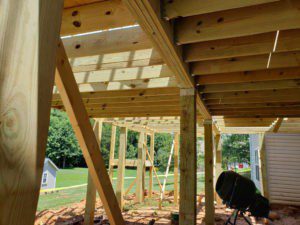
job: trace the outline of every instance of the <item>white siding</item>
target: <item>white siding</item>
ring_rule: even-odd
[[[300,134],[286,134],[282,133],[270,134],[272,133],[265,135],[265,144],[267,167],[267,173],[269,196],[271,203],[280,203],[294,205],[300,205]]]
[[[250,156],[251,174],[251,179],[255,184],[257,188],[257,189],[261,190],[261,188],[260,179],[256,179],[260,177],[259,172],[257,175],[256,172],[257,168],[259,168],[259,151],[260,146],[259,141],[260,141],[259,134],[250,134]]]

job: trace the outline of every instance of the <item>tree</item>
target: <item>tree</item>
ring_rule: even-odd
[[[237,162],[242,163],[246,163],[250,164],[250,154],[249,139],[249,135],[245,134],[230,134],[228,135],[222,135],[223,144],[222,145],[223,168],[227,168],[228,164]]]
[[[67,166],[77,166],[81,163],[84,162],[81,150],[79,146],[71,125],[67,116],[66,113],[52,108],[51,112],[50,123],[48,135],[48,139],[46,152],[46,156],[48,157],[58,165],[63,168]]]

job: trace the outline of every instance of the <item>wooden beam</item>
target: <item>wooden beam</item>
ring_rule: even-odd
[[[298,10],[300,2],[296,0],[289,1],[280,1],[259,6],[255,6],[229,10],[207,14],[188,17],[186,18],[180,19],[176,26],[178,42],[180,44],[229,38],[251,35],[274,31],[300,28],[298,21],[300,20],[300,14]]]
[[[135,202],[140,203],[144,201],[144,197],[143,182],[144,164],[146,157],[146,152],[144,148],[145,137],[145,133],[140,132],[142,133],[139,134],[138,147],[138,157],[137,174],[136,189],[136,193]]]
[[[1,123],[0,140],[0,200],[0,224],[34,224],[35,217],[38,201],[45,155],[50,114],[51,97],[54,79],[56,51],[59,34],[63,4],[62,0],[55,1],[47,0],[43,1],[31,0],[20,1],[16,0],[1,1],[0,14],[0,28],[1,32],[0,39],[0,119]]]
[[[104,118],[121,117],[132,117],[130,116],[139,117],[157,116],[179,116],[181,112],[177,111],[161,111],[159,112],[134,112],[130,113],[120,112],[99,113],[91,113],[90,112],[89,117],[94,118]]]
[[[239,83],[246,82],[269,81],[281,80],[296,79],[300,79],[300,68],[283,68],[281,69],[269,69],[253,71],[236,72],[230,73],[225,73],[206,75],[197,76],[196,78],[196,82],[198,85],[221,84]]]
[[[58,72],[56,75],[55,82],[65,106],[75,133],[87,164],[94,183],[99,194],[105,210],[111,224],[117,225],[125,224],[116,198],[100,151],[95,135],[93,132],[87,113],[85,109],[70,65],[63,46],[62,42],[59,43],[57,65]]]
[[[68,38],[64,38],[63,41],[67,54],[69,58],[79,57],[83,57],[95,55],[99,55],[115,53],[122,52],[134,52],[141,49],[149,49],[153,47],[147,36],[139,26],[135,26],[124,29],[120,29],[102,32],[88,35],[80,36],[75,36]]]
[[[75,0],[64,0],[64,8],[69,8],[77,6],[79,6],[92,3],[97,2],[104,1],[106,0],[79,0],[81,1]]]
[[[117,82],[105,82],[99,83],[101,82],[93,83],[86,83],[80,84],[78,85],[80,92],[96,92],[107,91],[128,90],[136,89],[155,88],[176,87],[178,86],[174,77],[164,77],[162,78],[158,78],[139,80],[115,81]],[[57,91],[55,87],[53,94],[57,94]]]
[[[210,120],[205,120],[204,123],[204,127],[205,149],[205,224],[210,225],[216,224],[215,223],[214,216],[215,212],[214,203],[214,197],[213,176],[213,172],[214,174],[213,167],[213,142],[212,125],[212,121]]]
[[[166,96],[175,95],[179,96],[179,88],[176,88],[173,87],[169,88],[154,88],[144,89],[126,90],[114,91],[106,92],[108,91],[96,92],[91,92],[81,93],[82,98],[85,99],[93,99],[98,98],[111,100],[109,99],[114,98],[131,97],[136,98],[141,97],[162,96]],[[53,100],[60,100],[60,96],[57,94],[53,96]],[[123,101],[118,101],[121,102]]]
[[[94,223],[94,215],[96,203],[96,187],[94,184],[91,176],[89,172],[88,174],[88,180],[86,196],[85,212],[84,219],[84,225],[93,225]],[[102,121],[98,121],[96,120],[94,124],[94,128],[93,128],[95,136],[96,136],[98,141],[98,145],[101,146],[102,125]]]
[[[197,124],[196,115],[196,96],[195,89],[191,88],[192,89],[181,89],[181,101],[180,134],[180,176],[180,204],[179,209],[180,213],[179,223],[182,225],[196,225],[196,210],[197,178],[196,171],[197,167],[196,160],[196,122]]]
[[[160,17],[160,1],[156,0],[156,1],[143,0],[141,1],[133,0],[135,1],[124,0],[128,8],[137,19],[141,27],[148,36],[149,38],[161,53],[162,57],[166,63],[173,71],[178,81],[180,87],[193,87],[193,82],[192,78],[188,72],[187,64],[183,62],[181,54],[181,49],[174,45],[173,41],[173,37],[172,28],[169,24]]]
[[[300,79],[293,79],[291,80],[286,80],[268,81],[248,82],[243,83],[227,84],[215,84],[203,86],[200,87],[200,92],[203,93],[227,92],[242,91],[251,91],[262,90],[287,89],[291,88],[292,89],[299,88],[300,80]]]
[[[153,186],[153,169],[154,169],[152,165],[149,169],[149,189],[148,194],[149,192],[149,198],[152,198]],[[155,142],[155,133],[153,133],[155,132],[151,133],[150,142],[150,155],[151,159],[154,159],[154,154],[155,150],[154,152]]]
[[[279,1],[277,0],[247,0],[241,1],[229,0],[222,2],[217,1],[219,0],[184,0],[186,1],[176,0],[171,1],[167,0],[163,0],[164,2],[164,17],[167,19],[171,19],[181,17],[186,17],[196,15],[216,12],[226,10],[239,8],[256,5]]]
[[[273,128],[272,132],[273,130],[273,133],[277,133],[280,128],[283,121],[283,118],[278,118],[278,119],[274,125]]]
[[[112,124],[111,129],[111,135],[110,150],[109,167],[109,176],[111,180],[111,182],[113,181],[114,165],[114,159],[115,149],[116,133],[116,126]]]
[[[204,61],[192,63],[192,74],[197,75],[202,75],[222,73],[239,72],[249,71],[254,70],[260,70],[281,68],[298,67],[300,66],[299,60],[300,56],[300,52],[284,52],[280,53],[273,53],[269,62],[269,54],[252,56],[238,57],[226,59],[214,60]]]
[[[262,97],[267,99],[268,98],[274,98],[283,97],[288,98],[292,96],[299,96],[300,96],[300,91],[299,87],[294,89],[274,89],[270,90],[254,91],[246,91],[228,92],[224,92],[212,93],[202,94],[202,98],[205,100],[214,99],[232,99],[251,98],[255,98]],[[300,97],[299,97],[299,101],[300,101]],[[222,104],[222,102],[219,103]]]
[[[267,163],[265,145],[265,132],[264,134],[260,134],[259,140],[260,142],[259,161],[260,171],[260,175],[261,191],[264,197],[269,198],[268,184],[267,171]]]
[[[228,58],[234,58],[244,56],[259,55],[264,54],[268,54],[273,51],[279,53],[279,52],[298,51],[300,50],[300,29],[294,29],[292,30],[286,30],[280,31],[278,37],[275,50],[274,48],[274,44],[277,32],[272,32],[242,37],[233,38],[216,40],[212,41],[201,42],[190,44],[184,45],[184,58],[186,62],[190,62],[221,59]]]
[[[76,7],[68,8],[64,10],[63,14],[61,35],[64,36],[68,35],[72,35],[90,32],[120,27],[127,26],[135,24],[135,21],[129,11],[124,6],[121,1],[111,0],[113,1],[106,1],[93,3]]]
[[[121,127],[120,130],[120,136],[119,140],[120,142],[119,147],[118,166],[118,176],[116,190],[116,196],[119,203],[119,205],[122,211],[124,204],[124,186],[125,166],[126,153],[127,145],[127,128],[125,127]]]
[[[175,133],[174,140],[174,204],[177,205],[178,205],[179,188],[178,189],[179,175],[178,170],[179,160],[178,156],[179,152],[179,133]]]

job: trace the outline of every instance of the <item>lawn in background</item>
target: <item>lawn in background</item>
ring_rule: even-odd
[[[83,186],[65,190],[61,190],[57,192],[45,194],[41,194],[39,200],[38,207],[38,211],[49,209],[57,209],[62,207],[66,207],[71,204],[78,202],[86,198],[86,186]],[[88,171],[86,168],[76,168],[72,169],[60,169],[57,173],[57,180],[56,187],[68,187],[78,185],[86,184]],[[132,169],[126,169],[125,174],[124,187],[125,191],[136,177],[136,170]],[[198,175],[198,193],[204,192],[204,175]],[[170,175],[167,180],[166,186],[166,190],[170,191],[174,189],[174,176]],[[155,191],[159,191],[159,186],[157,180],[155,176],[153,176],[153,188]],[[145,180],[145,188],[148,189],[149,179],[149,174],[147,170]],[[113,178],[113,187],[115,188],[117,180]],[[161,184],[163,184],[164,176],[159,177]],[[117,176],[117,169],[114,170],[114,178],[118,177]],[[135,193],[135,186],[131,189],[130,193]],[[164,172],[157,171],[158,175],[164,175]],[[172,170],[169,174],[173,174]],[[130,179],[126,179],[127,176]]]

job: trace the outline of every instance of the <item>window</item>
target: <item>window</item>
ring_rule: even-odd
[[[259,161],[258,150],[255,150],[255,164],[259,164]]]
[[[48,173],[46,172],[44,172],[42,176],[42,184],[47,184],[48,178]]]
[[[260,174],[259,165],[256,165],[255,168],[255,172],[256,180],[258,180],[259,182],[260,178]]]

